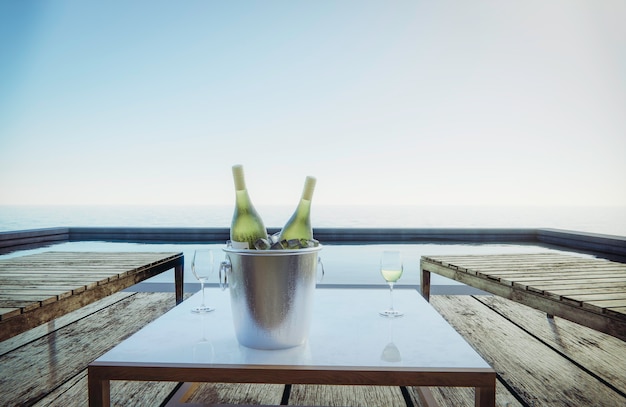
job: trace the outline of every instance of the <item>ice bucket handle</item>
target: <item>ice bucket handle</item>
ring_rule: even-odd
[[[222,290],[225,290],[228,286],[228,275],[231,271],[232,269],[232,265],[229,257],[227,256],[224,261],[223,260],[220,264],[219,273],[219,285]]]

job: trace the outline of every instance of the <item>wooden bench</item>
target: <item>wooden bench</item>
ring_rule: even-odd
[[[176,304],[181,303],[183,294],[183,253],[131,252],[46,252],[20,257],[0,260],[0,341],[47,322],[165,271],[174,268],[175,277]]]
[[[468,285],[529,306],[547,313],[549,317],[558,316],[626,341],[626,264],[618,263],[602,259],[581,257],[554,253],[532,254],[466,255],[434,256],[422,256],[420,264],[422,294],[428,301],[430,294],[430,272],[459,281]]]

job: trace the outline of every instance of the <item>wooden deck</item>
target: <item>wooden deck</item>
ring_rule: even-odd
[[[614,336],[626,341],[626,264],[600,259],[553,253],[529,254],[467,255],[439,256],[421,256],[422,294],[428,299],[430,284],[430,273],[433,272],[462,282],[469,285],[541,310],[552,316],[558,316]]]
[[[496,296],[447,296],[433,295],[430,302],[498,372],[496,403],[500,406],[626,406],[626,342],[560,318],[548,319],[542,312]],[[86,369],[89,362],[174,306],[174,295],[170,293],[141,293],[119,292],[48,323],[13,337],[0,343],[0,406],[83,406],[87,404],[87,384]],[[421,406],[418,392],[412,388],[335,386],[230,384],[202,384],[190,392],[190,403],[219,403],[354,406]],[[176,383],[128,382],[112,382],[112,405],[157,405],[166,401],[177,387]],[[443,406],[472,406],[474,401],[473,389],[443,389],[432,389],[434,398]]]
[[[0,341],[52,320],[65,314],[172,268],[176,269],[176,289],[178,302],[182,301],[183,271],[183,253],[93,252],[46,252],[16,258],[0,259]]]

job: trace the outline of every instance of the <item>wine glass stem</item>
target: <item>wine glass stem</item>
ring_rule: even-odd
[[[205,307],[205,298],[204,285],[204,281],[201,281],[202,300],[202,302],[201,306],[204,307]]]
[[[390,310],[392,311],[394,310],[393,301],[393,289],[394,283],[389,283],[390,289]]]

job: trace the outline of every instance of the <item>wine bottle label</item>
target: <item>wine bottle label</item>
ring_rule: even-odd
[[[232,240],[231,243],[232,248],[238,250],[246,249],[250,249],[249,244],[248,242],[240,242]]]

